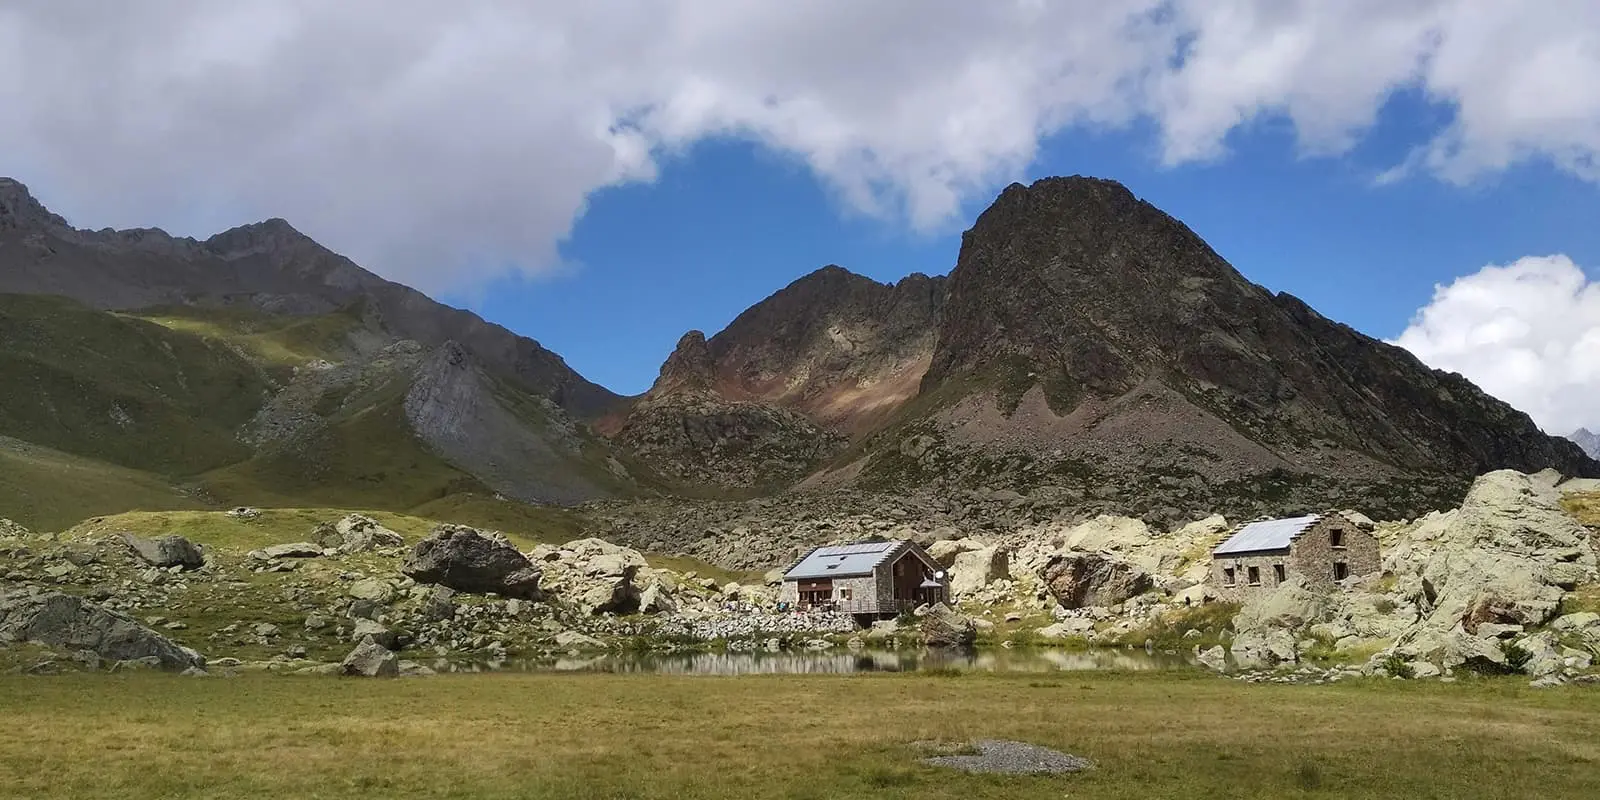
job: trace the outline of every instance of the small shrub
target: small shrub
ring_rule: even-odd
[[[1397,654],[1392,654],[1383,661],[1382,668],[1385,673],[1392,677],[1397,677],[1410,680],[1415,677],[1415,671],[1405,659]]]
[[[1391,614],[1396,608],[1396,603],[1390,598],[1386,597],[1382,597],[1375,601],[1373,605],[1375,610],[1382,614]]]
[[[1312,762],[1302,762],[1296,772],[1296,782],[1301,789],[1308,790],[1319,789],[1322,785],[1323,779],[1320,767]]]
[[[1514,673],[1523,673],[1533,656],[1531,652],[1515,643],[1506,645],[1503,651],[1505,655],[1508,669]]]

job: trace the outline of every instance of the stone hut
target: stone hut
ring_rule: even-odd
[[[814,548],[785,572],[778,600],[800,610],[822,610],[874,616],[895,615],[922,605],[946,601],[949,595],[948,575],[940,565],[915,543],[903,539]]]
[[[1329,591],[1339,588],[1343,581],[1372,574],[1382,570],[1377,539],[1368,528],[1338,513],[1326,513],[1292,518],[1256,521],[1242,527],[1212,552],[1211,581],[1220,594],[1238,596],[1255,590],[1272,589],[1296,577],[1307,588]]]

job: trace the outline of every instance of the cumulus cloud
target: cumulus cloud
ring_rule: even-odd
[[[1488,392],[1530,414],[1547,432],[1564,436],[1583,426],[1600,431],[1600,282],[1592,280],[1566,255],[1525,257],[1509,265],[1489,265],[1446,286],[1437,286],[1432,302],[1418,312],[1407,329],[1394,341],[1433,367],[1461,373]]]
[[[15,172],[79,224],[159,224],[197,233],[265,216],[282,216],[382,273],[432,289],[469,287],[498,270],[542,271],[596,188],[654,178],[663,161],[707,136],[745,136],[800,159],[851,209],[926,229],[949,225],[965,202],[1022,176],[1044,136],[1074,126],[1112,129],[1153,121],[1164,163],[1225,157],[1228,133],[1263,117],[1287,117],[1310,154],[1338,154],[1357,142],[1395,91],[1417,89],[1455,113],[1389,177],[1422,170],[1458,181],[1534,158],[1600,181],[1600,6],[1586,0],[1347,0],[1049,0],[813,0],[598,0],[588,3],[401,0],[143,0],[8,0],[0,9],[0,172]]]

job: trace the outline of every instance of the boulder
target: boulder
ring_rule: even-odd
[[[976,639],[976,627],[970,619],[942,604],[935,604],[920,618],[920,628],[925,644],[930,647],[952,647],[961,648],[970,647]]]
[[[452,620],[455,615],[455,607],[454,602],[455,590],[442,586],[437,586],[432,589],[424,600],[420,611],[421,617],[425,622],[438,622]]]
[[[399,634],[382,624],[372,620],[364,619],[357,619],[354,624],[351,638],[353,642],[359,643],[365,640],[370,640],[380,645],[387,650],[398,650],[401,646],[401,640]]]
[[[1247,631],[1238,633],[1230,644],[1230,651],[1235,662],[1244,667],[1276,666],[1281,663],[1294,663],[1298,661],[1298,652],[1295,636],[1289,631],[1280,629]]]
[[[354,598],[372,601],[379,604],[387,604],[395,598],[395,589],[385,580],[378,578],[366,578],[352,582],[346,591],[349,596]]]
[[[554,640],[558,646],[576,649],[601,649],[605,647],[605,642],[577,631],[566,630],[556,634]]]
[[[652,582],[640,595],[638,606],[639,613],[645,614],[670,613],[676,610],[676,604],[664,586],[659,582]]]
[[[992,582],[1006,577],[1009,573],[1009,555],[1007,551],[997,547],[988,547],[959,553],[954,557],[950,566],[950,591],[953,596],[958,597],[968,595],[981,589]]]
[[[1199,645],[1195,645],[1193,653],[1197,662],[1213,671],[1222,672],[1228,671],[1227,651],[1220,645],[1214,646],[1208,649],[1202,650]]]
[[[179,670],[204,665],[205,659],[194,651],[179,645],[128,616],[91,603],[73,595],[38,592],[0,593],[0,640],[20,640],[76,651],[88,650],[101,658],[117,661],[151,659],[164,669]]]
[[[194,570],[204,566],[205,560],[200,548],[182,536],[174,535],[163,536],[152,540],[142,538],[130,533],[121,533],[122,540],[139,559],[153,566],[161,568],[179,567],[185,570]]]
[[[526,599],[541,599],[540,585],[542,572],[502,537],[492,537],[472,528],[450,525],[440,525],[412,549],[401,568],[402,573],[421,583],[437,584],[468,593],[493,594]]]
[[[641,553],[593,537],[567,543],[558,547],[542,545],[533,550],[532,558],[544,567],[544,591],[576,606],[585,614],[630,614],[640,610],[642,597],[640,588],[635,581],[636,576],[648,566]]]
[[[298,542],[294,543],[278,544],[263,548],[259,551],[266,559],[297,558],[314,558],[324,555],[324,549],[321,545],[310,542]]]
[[[346,553],[364,552],[380,548],[402,547],[405,541],[401,535],[383,526],[370,517],[359,514],[349,514],[332,525],[331,537],[325,532],[323,543]]]
[[[1331,602],[1327,596],[1307,589],[1294,578],[1288,582],[1271,590],[1255,592],[1248,598],[1234,619],[1234,629],[1239,632],[1278,629],[1294,630],[1323,621],[1328,615]]]
[[[339,665],[339,674],[346,676],[373,677],[397,677],[399,673],[399,660],[394,653],[369,638],[363,638]]]
[[[952,567],[957,557],[963,553],[985,549],[983,544],[971,538],[964,538],[957,540],[944,540],[934,541],[927,549],[928,555],[939,564],[946,567]]]
[[[1050,592],[1063,607],[1070,609],[1098,606],[1109,606],[1124,602],[1151,589],[1154,584],[1148,574],[1134,566],[1099,554],[1067,554],[1054,557],[1045,566],[1040,574]]]

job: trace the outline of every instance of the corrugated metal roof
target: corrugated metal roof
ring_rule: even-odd
[[[807,579],[857,576],[871,574],[875,568],[902,546],[905,542],[897,540],[815,548],[784,574],[785,579]]]
[[[1301,517],[1253,522],[1246,525],[1213,551],[1213,555],[1217,555],[1276,550],[1289,548],[1294,538],[1319,520],[1322,516],[1313,514]]]

